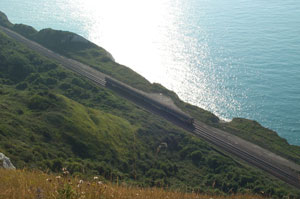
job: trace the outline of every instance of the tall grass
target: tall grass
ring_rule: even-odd
[[[200,195],[196,193],[184,193],[176,191],[167,191],[160,188],[145,188],[133,187],[109,183],[104,183],[98,180],[98,177],[95,177],[89,181],[84,181],[75,177],[49,175],[38,171],[12,170],[8,170],[0,169],[0,199],[153,199],[169,199],[211,199],[225,198],[242,199],[263,198],[259,196],[242,195],[222,196]]]

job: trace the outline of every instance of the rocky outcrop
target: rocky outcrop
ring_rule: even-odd
[[[7,157],[2,153],[0,153],[0,167],[2,167],[6,169],[16,169],[14,165],[13,165],[8,157]]]

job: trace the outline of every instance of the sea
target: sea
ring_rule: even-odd
[[[109,51],[118,63],[128,66],[145,77],[151,82],[156,82],[176,92],[183,100],[212,112],[223,120],[228,121],[235,117],[242,117],[257,121],[266,127],[275,131],[292,145],[300,145],[300,0],[150,0],[84,0],[0,0],[0,11],[4,12],[13,23],[21,23],[28,24],[39,30],[50,27],[54,29],[71,31],[83,36]]]

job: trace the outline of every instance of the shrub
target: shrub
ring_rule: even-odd
[[[21,90],[25,90],[28,86],[29,85],[25,82],[21,82],[23,83],[19,83],[16,87],[16,89]]]
[[[58,189],[58,199],[73,199],[77,198],[77,194],[76,193],[72,188],[70,184],[64,184],[63,188]]]
[[[28,106],[30,109],[37,110],[45,110],[49,108],[52,104],[50,100],[45,97],[43,97],[39,95],[36,95],[32,97],[29,102]]]
[[[62,169],[63,165],[62,161],[60,159],[56,159],[52,161],[52,164],[51,169],[56,172],[58,172]]]
[[[198,150],[193,152],[192,151],[191,155],[190,155],[193,161],[193,162],[197,163],[202,160],[202,156],[203,156],[201,151]]]
[[[53,78],[50,77],[46,79],[45,82],[46,85],[55,85],[57,82],[57,80]]]
[[[14,82],[19,82],[25,79],[33,70],[32,66],[30,65],[29,64],[27,59],[26,59],[22,56],[17,54],[10,57],[9,56],[8,63],[7,63],[9,67],[8,70],[8,74],[11,80],[16,81]]]

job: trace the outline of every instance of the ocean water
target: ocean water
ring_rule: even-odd
[[[276,131],[282,137],[286,138],[290,144],[300,145],[300,1],[294,0],[272,0],[268,1],[262,0],[154,0],[150,1],[132,0],[123,1],[119,0],[88,0],[84,1],[76,0],[0,0],[0,10],[6,13],[13,23],[20,23],[29,24],[39,30],[48,27],[76,32],[103,47],[112,53],[117,62],[129,66],[152,82],[158,82],[166,87],[175,91],[182,99],[212,112],[224,120],[230,120],[234,117],[242,117],[255,120],[267,127]]]

